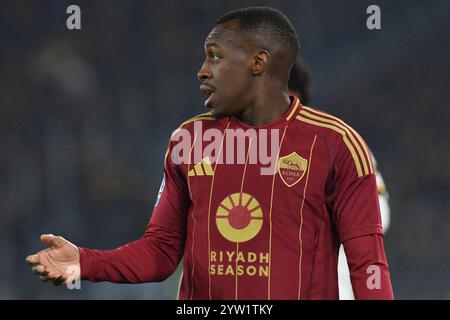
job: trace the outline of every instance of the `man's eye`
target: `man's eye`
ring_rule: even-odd
[[[219,57],[214,53],[211,53],[210,56],[211,59],[213,63],[219,62],[218,61]]]

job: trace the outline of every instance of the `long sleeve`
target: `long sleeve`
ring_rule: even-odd
[[[372,234],[370,235],[353,238],[344,242],[344,247],[347,258],[354,295],[356,300],[390,300],[394,298],[390,277],[390,273],[386,259],[382,235],[378,234]]]
[[[190,202],[184,177],[177,166],[171,160],[171,144],[166,155],[164,170],[164,179],[149,223],[143,236],[137,240],[112,250],[96,250],[80,247],[80,256],[81,278],[92,281],[108,281],[116,283],[134,283],[163,281],[174,272],[183,254],[186,231],[186,217]]]
[[[175,233],[163,228],[150,224],[144,236],[133,242],[112,250],[96,250],[80,247],[80,256],[81,278],[85,280],[95,281],[107,281],[117,283],[132,283],[155,282],[163,281],[174,272],[181,258],[184,239]]]
[[[337,153],[331,187],[332,192],[330,198],[331,210],[340,242],[343,243],[349,268],[354,295],[356,299],[393,299],[392,289],[389,271],[384,249],[380,210],[375,173],[368,150],[363,140],[354,132],[355,136],[359,141],[359,146],[362,152],[359,157],[342,143]]]

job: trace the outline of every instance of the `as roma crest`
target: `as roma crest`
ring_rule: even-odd
[[[302,179],[304,175],[307,170],[308,165],[308,161],[300,156],[295,152],[291,153],[278,159],[278,172],[281,178],[285,184],[289,187],[291,187],[296,184]]]

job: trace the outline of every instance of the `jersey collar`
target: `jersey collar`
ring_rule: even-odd
[[[290,96],[291,104],[287,111],[281,116],[277,119],[270,123],[262,125],[256,126],[252,126],[241,121],[234,116],[230,116],[230,121],[236,124],[241,127],[250,128],[268,128],[278,126],[283,124],[287,124],[288,122],[292,121],[299,112],[302,106],[298,97],[296,96]]]

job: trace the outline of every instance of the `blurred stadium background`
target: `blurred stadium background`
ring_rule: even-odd
[[[8,1],[0,0],[0,298],[5,299],[171,299],[176,297],[178,273],[164,283],[136,285],[92,284],[83,282],[81,291],[40,283],[25,263],[25,256],[42,248],[38,235],[44,232],[59,234],[79,245],[102,249],[113,248],[141,236],[150,216],[162,176],[163,155],[172,130],[188,117],[203,112],[203,94],[199,91],[196,73],[203,60],[203,41],[217,18],[227,11],[247,5],[267,5],[281,9],[290,17],[301,38],[302,54],[313,75],[314,85],[312,105],[337,115],[357,129],[367,141],[376,156],[390,195],[391,223],[385,242],[396,297],[400,299],[450,299],[450,89],[450,1],[434,1],[305,1],[292,0],[278,1],[160,1]],[[80,5],[82,14],[82,31],[69,31],[66,27],[66,7],[71,4]],[[382,30],[372,32],[366,28],[366,8],[371,4],[380,5]]]

